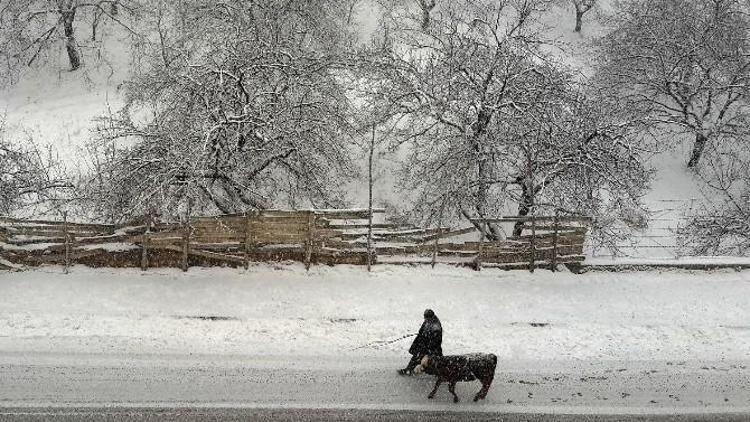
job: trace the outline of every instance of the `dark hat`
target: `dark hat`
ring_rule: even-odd
[[[424,318],[433,318],[435,317],[435,313],[430,309],[426,309],[424,312]]]

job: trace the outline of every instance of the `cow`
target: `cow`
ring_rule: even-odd
[[[449,382],[449,392],[454,396],[454,402],[460,402],[455,392],[456,383],[460,381],[473,381],[478,379],[483,386],[474,397],[475,402],[481,399],[485,399],[494,378],[497,362],[497,356],[493,354],[476,353],[474,354],[443,356],[424,356],[419,365],[414,369],[417,374],[424,372],[437,377],[435,385],[428,398],[432,399],[443,382]]]

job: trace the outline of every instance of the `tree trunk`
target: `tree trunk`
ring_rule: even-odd
[[[582,26],[582,20],[584,13],[584,12],[577,8],[576,11],[576,17],[575,32],[581,32]]]
[[[476,211],[479,218],[488,218],[489,192],[489,174],[490,164],[486,158],[481,157],[478,164],[479,168],[479,183],[477,196]],[[493,241],[499,240],[501,236],[496,225],[494,224],[485,224],[486,229],[485,234],[488,240]]]
[[[488,218],[487,211],[489,201],[489,184],[491,164],[484,152],[480,142],[481,136],[483,136],[492,119],[492,113],[485,110],[481,110],[473,127],[472,147],[477,156],[478,164],[478,188],[476,204],[476,212],[479,218]],[[497,227],[492,224],[487,224],[485,233],[489,240],[496,240],[500,238],[500,234]]]
[[[71,71],[77,70],[81,64],[74,34],[74,29],[73,25],[75,18],[76,9],[72,8],[61,12],[61,15],[64,29],[65,39],[65,43],[71,69]]]
[[[478,164],[478,178],[479,176],[476,208],[476,212],[480,218],[487,218],[488,195],[489,189],[487,182],[487,160],[480,156]]]
[[[96,42],[97,38],[97,30],[99,23],[100,20],[103,14],[101,11],[95,11],[94,14],[92,25],[92,33],[91,40]]]
[[[697,134],[691,155],[691,157],[688,163],[688,168],[693,168],[697,166],[700,159],[707,143],[708,139],[701,133]]]
[[[533,191],[528,180],[524,179],[521,185],[522,191],[521,200],[519,204],[518,213],[518,217],[524,217],[528,215],[530,211],[533,204]],[[515,237],[520,236],[522,233],[524,222],[520,221],[515,223],[512,235]]]
[[[430,20],[430,12],[427,10],[423,9],[422,12],[422,21],[421,26],[423,30],[427,30],[429,28]]]
[[[427,30],[430,25],[430,14],[431,10],[435,7],[435,0],[419,0],[418,2],[420,7],[422,11],[422,22],[421,26],[423,30]]]

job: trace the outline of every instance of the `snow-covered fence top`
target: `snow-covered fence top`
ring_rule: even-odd
[[[115,225],[99,224],[92,224],[38,220],[17,219],[8,217],[0,217],[0,241],[5,242],[9,242],[20,245],[57,241],[64,242],[64,237],[65,231],[71,236],[83,238],[104,235],[113,234],[115,230]]]
[[[26,265],[79,263],[94,266],[136,267],[177,266],[186,269],[192,265],[214,265],[247,266],[250,261],[270,261],[293,260],[311,264],[366,264],[368,260],[367,236],[369,211],[365,209],[343,210],[266,210],[240,214],[190,218],[181,222],[162,221],[150,215],[130,224],[118,225],[92,224],[0,218],[0,258],[16,264]],[[533,224],[523,219],[493,219],[494,223],[511,221],[522,226],[521,235],[488,241],[481,236],[474,226],[459,228],[443,227],[427,228],[378,220],[372,224],[370,258],[373,263],[408,263],[441,262],[471,266],[491,265],[509,268],[516,267],[554,266],[558,264],[580,262],[588,223],[586,219],[535,220]],[[373,210],[381,216],[384,210]]]

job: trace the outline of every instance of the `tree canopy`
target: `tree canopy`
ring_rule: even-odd
[[[337,205],[341,203],[340,180],[352,172],[347,144],[351,136],[351,103],[346,94],[347,44],[352,38],[347,25],[347,10],[341,1],[329,0],[272,2],[224,3],[196,0],[162,5],[147,26],[150,31],[140,70],[125,86],[127,106],[120,115],[102,122],[99,132],[106,141],[125,139],[128,143],[108,164],[116,175],[109,198],[130,198],[128,208],[134,211],[154,206],[167,207],[185,200],[191,200],[195,206],[227,213],[272,206],[282,199],[287,204]]]

